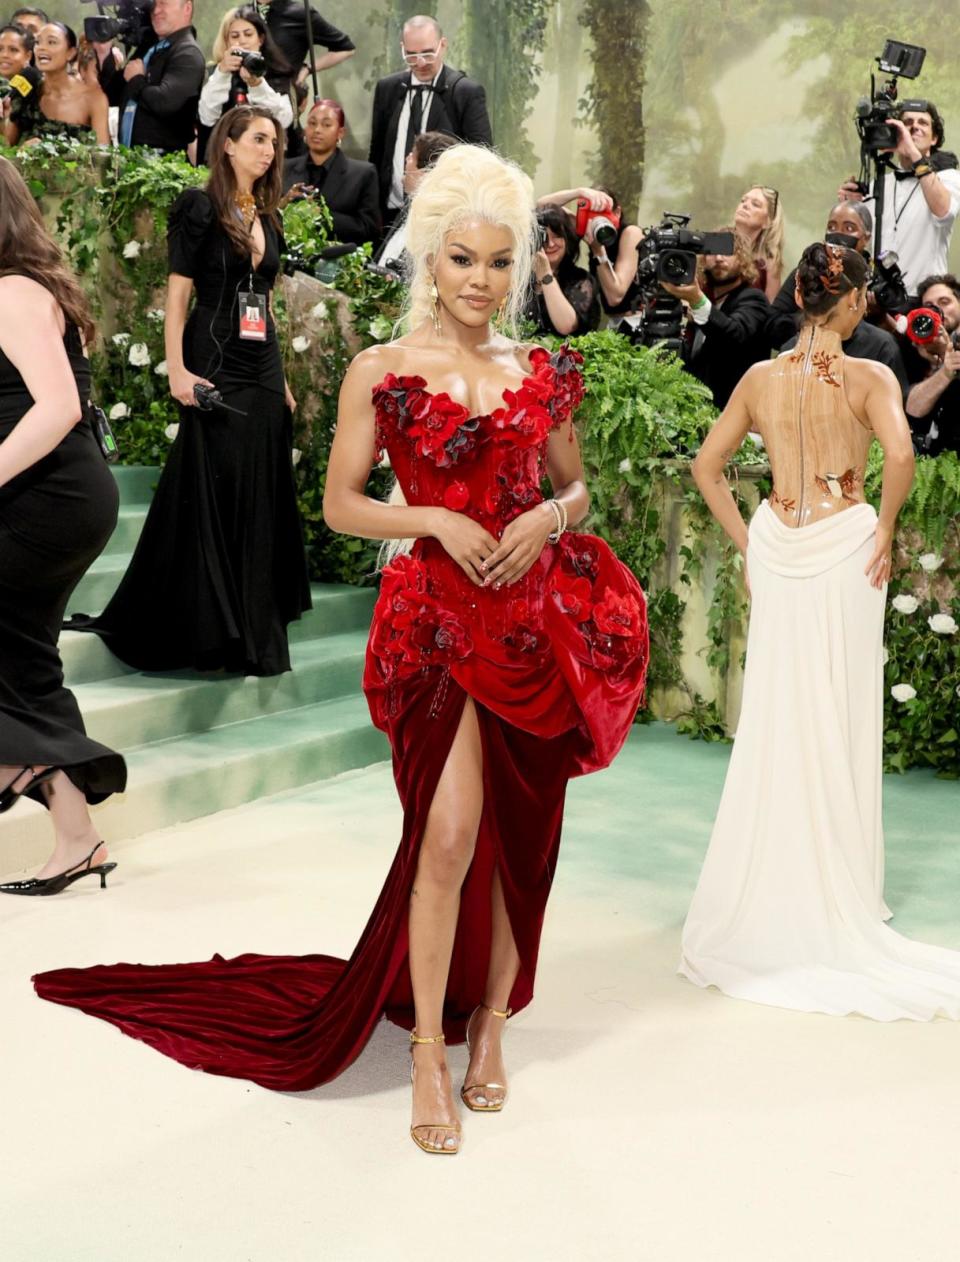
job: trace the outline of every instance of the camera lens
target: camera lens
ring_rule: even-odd
[[[933,336],[935,328],[935,320],[928,314],[917,314],[912,321],[912,330],[916,337],[924,339],[928,339]]]
[[[660,278],[674,284],[685,284],[691,280],[689,261],[689,256],[683,252],[677,251],[665,251],[661,257],[660,268]]]
[[[617,232],[614,226],[606,220],[598,223],[594,231],[594,235],[596,242],[600,245],[605,247],[610,245],[617,239]]]

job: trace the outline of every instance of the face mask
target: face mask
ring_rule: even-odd
[[[842,233],[827,233],[824,239],[826,243],[848,248],[856,251],[859,247],[858,238]]]

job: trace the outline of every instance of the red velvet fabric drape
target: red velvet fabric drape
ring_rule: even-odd
[[[327,956],[275,957],[247,954],[234,959],[158,966],[122,964],[50,971],[33,978],[39,996],[104,1019],[192,1069],[249,1079],[271,1089],[308,1090],[336,1076],[358,1056],[382,1014],[408,1029],[414,1024],[407,958],[408,901],[425,820],[462,713],[466,693],[435,670],[404,687],[403,703],[389,722],[396,779],[404,811],[402,841],[375,908],[349,962]],[[512,728],[478,705],[484,753],[485,807],[475,858],[464,887],[460,920],[448,986],[445,1027],[450,1042],[462,1041],[466,1017],[483,996],[490,942],[490,881],[495,860],[500,862],[505,896],[522,963],[510,1004],[516,1011],[531,1000],[545,906],[557,858],[566,781],[579,737],[574,731],[547,741]]]

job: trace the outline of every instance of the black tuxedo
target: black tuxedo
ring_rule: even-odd
[[[132,144],[152,147],[167,152],[183,151],[194,138],[199,99],[205,76],[205,58],[194,37],[193,28],[187,27],[168,36],[169,47],[160,49],[152,56],[144,74],[126,80],[111,54],[99,69],[100,83],[111,104],[118,106],[122,120],[125,105],[132,100],[138,103],[133,127]],[[143,58],[158,40],[151,30],[150,37],[136,49],[135,58]]]
[[[308,152],[284,161],[283,186],[285,193],[297,183],[310,184],[318,187],[332,214],[337,239],[342,242],[361,244],[374,241],[379,234],[380,221],[378,180],[374,167],[369,163],[348,158],[338,149],[319,169],[312,166]]]
[[[716,407],[724,408],[739,380],[753,364],[767,358],[769,354],[766,332],[770,306],[763,292],[742,282],[739,287],[725,295],[720,306],[714,301],[706,324],[694,327],[703,339],[695,334],[694,349],[687,363],[688,370],[711,389]]]
[[[461,72],[444,65],[433,93],[425,130],[443,132],[465,142],[492,145],[492,131],[487,111],[484,88]],[[375,87],[369,159],[376,169],[379,178],[381,206],[385,212],[393,176],[393,163],[400,114],[411,83],[411,71],[405,70],[380,79]]]

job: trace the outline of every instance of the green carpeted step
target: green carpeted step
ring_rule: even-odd
[[[74,691],[89,734],[110,747],[126,752],[143,745],[316,704],[335,697],[358,693],[362,676],[366,639],[365,631],[353,631],[320,637],[291,646],[292,671],[266,678],[180,672],[143,674],[137,673],[79,685]]]
[[[135,505],[133,506],[121,506],[116,529],[107,544],[103,556],[123,554],[130,557],[136,545],[148,510],[146,505]]]
[[[129,507],[137,505],[145,507],[151,502],[161,471],[158,467],[148,466],[129,466],[113,465],[111,471],[119,488],[121,505]]]
[[[108,841],[117,841],[208,814],[290,788],[321,780],[389,758],[389,747],[384,736],[371,725],[364,697],[356,694],[134,749],[127,756],[129,773],[128,792],[114,797],[93,812],[95,824]],[[52,844],[45,811],[28,800],[0,818],[0,867],[10,874],[43,861]]]
[[[368,628],[376,595],[375,590],[336,584],[314,584],[311,589],[313,607],[298,621],[289,626],[290,643],[297,643],[320,636]],[[67,684],[71,686],[130,673],[130,669],[111,654],[96,635],[66,631],[61,634],[59,643]]]

